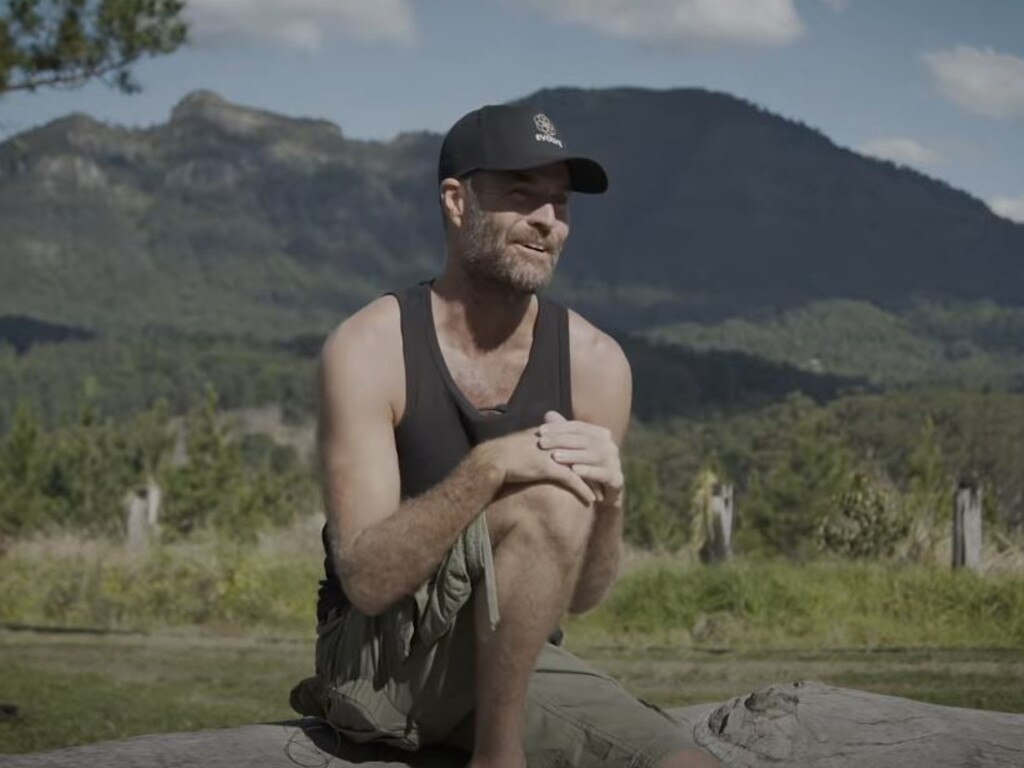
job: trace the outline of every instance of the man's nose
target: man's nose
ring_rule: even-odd
[[[546,202],[532,211],[529,218],[530,222],[550,230],[554,225],[557,219],[554,204],[550,202]]]

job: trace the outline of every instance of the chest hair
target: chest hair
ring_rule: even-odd
[[[524,371],[529,358],[529,349],[471,358],[458,350],[442,347],[442,352],[451,377],[466,399],[475,407],[482,410],[505,404],[510,400]]]

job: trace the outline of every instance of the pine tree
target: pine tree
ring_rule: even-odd
[[[131,75],[130,67],[142,57],[171,53],[186,40],[187,28],[181,17],[184,0],[9,0],[0,12],[0,91],[31,90],[46,86],[76,86],[96,77],[125,92],[137,91],[139,87]]]

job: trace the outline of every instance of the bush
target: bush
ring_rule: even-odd
[[[910,532],[910,520],[904,509],[898,492],[884,476],[861,471],[852,473],[848,486],[835,498],[833,512],[821,525],[818,534],[819,546],[826,552],[852,558],[879,558],[892,556]]]

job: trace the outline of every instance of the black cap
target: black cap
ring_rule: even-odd
[[[566,147],[564,138],[558,131],[551,119],[537,108],[524,105],[487,105],[465,115],[454,124],[445,137],[439,159],[438,182],[446,178],[461,178],[477,170],[523,170],[558,162],[566,162],[569,169],[571,190],[584,193],[602,193],[608,188],[608,179],[603,167],[593,159],[573,154]]]

